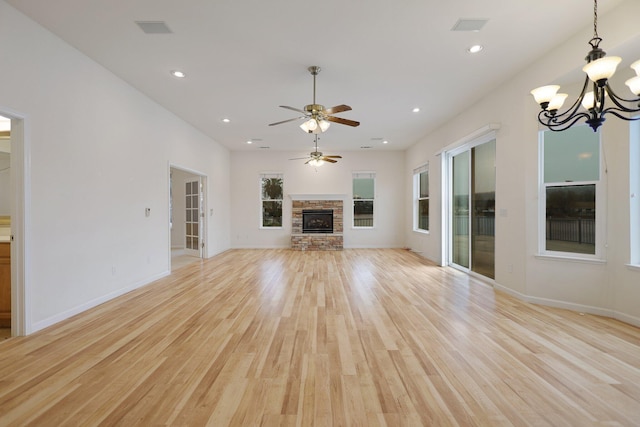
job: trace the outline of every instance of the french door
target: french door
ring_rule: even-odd
[[[202,231],[203,205],[203,190],[202,181],[199,176],[197,179],[185,182],[185,189],[186,223],[185,232],[185,253],[193,256],[202,257],[202,242],[201,235]]]
[[[461,269],[474,272],[490,278],[495,279],[495,138],[491,140],[458,148],[447,153],[449,182],[448,190],[448,264]]]

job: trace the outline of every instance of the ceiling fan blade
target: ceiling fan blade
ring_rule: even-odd
[[[351,107],[347,105],[342,104],[324,110],[323,113],[328,115],[346,111],[349,111],[353,109]]]
[[[331,122],[333,122],[341,124],[350,126],[355,127],[359,126],[360,124],[359,122],[342,118],[340,118],[332,116],[326,116],[325,119]]]
[[[310,159],[307,155],[306,157],[293,158],[287,159],[290,160],[298,160],[307,159],[311,160]]]
[[[306,115],[307,113],[307,112],[301,109],[288,106],[280,105],[279,107],[291,110],[302,113]]]
[[[308,164],[310,162],[312,162],[310,161],[314,159],[312,158],[308,160],[303,164]]]
[[[332,158],[342,158],[342,156],[338,155],[328,155],[323,157]]]
[[[281,124],[293,121],[298,120],[302,118],[304,118],[307,116],[301,116],[299,117],[282,121],[269,124],[269,126],[272,126]]]
[[[320,160],[325,161],[331,163],[336,163],[337,161],[338,160],[334,160],[325,156],[323,158],[322,156]]]

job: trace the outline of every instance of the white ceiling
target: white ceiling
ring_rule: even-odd
[[[348,103],[354,110],[336,115],[362,123],[356,128],[335,124],[320,138],[320,149],[339,151],[361,150],[363,145],[382,150],[402,150],[487,93],[553,47],[557,41],[584,31],[585,44],[592,37],[593,2],[586,0],[326,0],[319,2],[302,0],[9,0],[6,1],[171,111],[232,150],[259,150],[261,146],[276,150],[299,150],[313,147],[313,138],[298,128],[301,121],[271,127],[267,124],[296,117],[298,113],[277,107],[282,104],[300,108],[312,102],[312,78],[306,68],[312,64],[323,67],[317,78],[317,102],[327,107]],[[480,32],[451,32],[452,27],[461,19],[489,19]],[[165,21],[172,34],[144,34],[134,21]],[[622,0],[599,0],[600,15],[618,4]],[[477,42],[485,46],[481,54],[469,55],[466,49]],[[181,80],[169,75],[175,68],[184,71],[188,77]],[[226,125],[220,120],[226,117],[232,121]],[[583,60],[579,51],[575,61]],[[414,106],[422,110],[412,113]],[[380,139],[390,141],[384,146]]]

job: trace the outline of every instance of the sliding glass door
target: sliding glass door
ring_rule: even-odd
[[[458,149],[448,154],[450,183],[449,188],[449,263],[454,266],[480,274],[490,278],[495,278],[495,139],[483,143]]]
[[[466,268],[470,268],[470,238],[469,240],[470,226],[470,163],[471,157],[469,151],[465,151],[453,157],[452,162],[452,192],[451,199],[452,203],[451,214],[451,246],[452,254],[451,261],[455,264]]]

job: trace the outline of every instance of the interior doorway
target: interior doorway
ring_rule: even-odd
[[[169,221],[171,250],[170,260],[171,270],[194,262],[201,261],[205,256],[206,249],[205,245],[206,227],[206,193],[205,189],[206,177],[202,174],[175,166],[170,167]]]
[[[22,336],[31,332],[30,319],[25,315],[30,312],[25,279],[26,227],[25,220],[30,204],[26,202],[30,199],[29,163],[25,161],[28,151],[27,142],[24,137],[24,116],[0,106],[0,244],[4,245],[0,265],[0,286],[1,290],[0,315],[2,326],[9,326],[2,331],[4,336]]]
[[[12,299],[11,284],[11,201],[12,188],[11,169],[11,119],[0,115],[0,341],[11,336]]]

